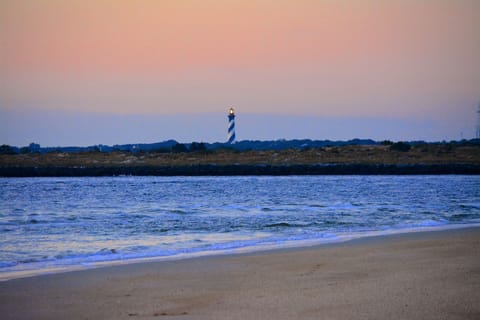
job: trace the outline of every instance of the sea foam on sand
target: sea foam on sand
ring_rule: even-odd
[[[88,318],[115,319],[154,318],[158,316],[173,316],[177,319],[426,319],[478,319],[480,315],[480,227],[464,229],[412,233],[368,238],[321,246],[233,255],[224,255],[172,261],[139,263],[5,281],[0,283],[0,313],[3,319],[84,319]]]

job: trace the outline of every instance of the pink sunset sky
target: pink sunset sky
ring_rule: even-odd
[[[262,0],[135,0],[68,0],[0,0],[0,126],[0,143],[23,144],[33,141],[53,145],[71,144],[126,143],[129,137],[99,129],[109,116],[118,120],[117,130],[127,131],[128,117],[155,117],[177,121],[179,125],[140,125],[133,136],[139,142],[152,142],[170,138],[188,141],[224,141],[226,133],[226,114],[230,105],[236,106],[240,126],[243,113],[243,134],[236,134],[241,139],[274,139],[287,138],[342,139],[350,138],[447,140],[473,137],[476,123],[476,106],[480,100],[480,1],[474,0]],[[368,126],[386,120],[410,126],[407,131],[392,129],[364,130],[357,124],[368,118]],[[342,121],[342,125],[327,132],[310,125],[310,131],[301,131],[303,119],[318,119],[319,128],[324,120]],[[66,120],[76,116],[86,120],[88,128],[71,126],[66,135],[59,131],[68,129],[50,124]],[[208,114],[218,117],[218,129],[209,131],[191,117]],[[256,115],[263,118],[269,115],[278,120],[265,123],[255,122]],[[99,134],[82,140],[86,130]],[[208,126],[217,127],[214,120]]]

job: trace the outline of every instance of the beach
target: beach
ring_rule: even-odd
[[[243,254],[222,255],[173,261],[138,263],[39,276],[0,282],[0,313],[3,319],[205,319],[479,319],[480,312],[480,228],[450,230],[412,233],[366,238],[335,244]]]

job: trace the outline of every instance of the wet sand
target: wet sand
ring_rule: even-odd
[[[0,282],[0,314],[2,319],[480,319],[480,227],[445,231],[426,232],[368,238],[337,244],[296,249],[289,249],[249,254],[208,257],[166,262],[140,263],[26,278]]]

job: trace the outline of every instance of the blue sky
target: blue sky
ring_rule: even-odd
[[[32,142],[38,143],[44,146],[84,146],[100,144],[108,145],[134,143],[150,143],[173,139],[182,142],[225,142],[227,135],[227,109],[222,113],[177,114],[169,115],[118,115],[56,111],[14,112],[0,110],[0,143],[18,146],[25,146]],[[385,139],[397,141],[407,140],[446,141],[473,138],[475,126],[475,109],[472,105],[470,117],[462,117],[462,113],[455,118],[426,118],[420,119],[377,117],[331,117],[242,113],[237,108],[236,127],[237,140],[317,139],[344,140],[359,138],[369,138],[380,141]]]

